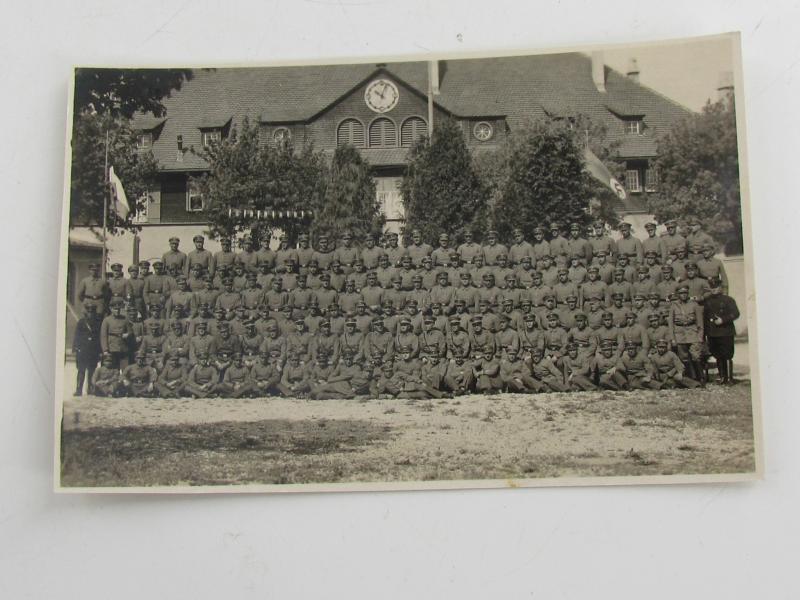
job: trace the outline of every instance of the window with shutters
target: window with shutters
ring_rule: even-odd
[[[640,173],[638,169],[630,169],[626,171],[626,186],[630,192],[641,192],[642,188],[640,176]]]
[[[410,117],[403,122],[401,128],[401,146],[410,146],[420,137],[427,132],[427,124],[423,118],[415,116],[414,117]]]
[[[387,118],[378,118],[371,123],[369,130],[369,146],[379,148],[384,147],[393,147],[397,146],[397,137],[396,126],[394,122]]]
[[[342,146],[348,144],[357,147],[364,147],[365,141],[364,127],[362,123],[355,119],[346,119],[340,123],[337,132],[337,146]]]

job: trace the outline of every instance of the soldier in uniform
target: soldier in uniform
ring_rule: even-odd
[[[678,258],[680,250],[687,251],[687,242],[685,238],[677,232],[677,223],[673,218],[665,222],[666,232],[661,237],[664,251],[666,254],[666,261],[671,262]]]
[[[542,349],[538,347],[534,347],[531,351],[531,359],[530,363],[532,379],[536,383],[534,388],[536,392],[562,392],[567,391],[567,387],[564,383],[563,375],[554,362],[550,357],[545,355]]]
[[[218,389],[221,395],[233,398],[240,398],[251,393],[253,388],[250,378],[250,369],[244,364],[242,352],[238,352],[233,355],[232,364],[226,369]]]
[[[533,379],[527,366],[523,361],[519,359],[519,353],[513,349],[507,352],[505,360],[500,363],[499,376],[503,388],[512,393],[520,393],[529,392],[535,390],[538,384]]]
[[[571,224],[569,237],[567,240],[568,255],[571,259],[576,257],[584,267],[590,265],[594,254],[594,249],[591,243],[585,238],[581,236],[581,225],[576,222]]]
[[[406,248],[407,256],[409,256],[415,266],[419,267],[421,265],[424,258],[429,256],[433,250],[431,246],[423,241],[421,232],[418,228],[411,231],[411,243]]]
[[[449,235],[445,233],[441,233],[438,238],[439,246],[431,252],[431,257],[435,267],[446,267],[449,263],[450,257],[450,253],[452,250],[449,245]]]
[[[111,304],[111,314],[103,319],[100,330],[100,343],[103,354],[110,354],[112,358],[113,364],[116,368],[124,369],[128,364],[129,356],[128,354],[130,339],[133,335],[131,323],[122,315],[123,301],[117,300]]]
[[[669,315],[669,325],[671,338],[676,347],[677,355],[685,365],[686,371],[690,378],[704,382],[704,369],[702,365],[703,356],[704,324],[703,308],[696,302],[689,298],[689,287],[682,284],[677,290],[678,301],[671,303]]]
[[[406,254],[406,249],[398,246],[398,234],[395,232],[387,232],[387,244],[384,250],[389,259],[390,264],[393,266],[399,265],[400,259]]]
[[[80,281],[77,288],[77,299],[82,305],[84,312],[88,305],[93,305],[97,315],[104,315],[106,312],[106,303],[108,296],[108,290],[107,283],[100,276],[101,271],[99,263],[91,263],[89,266],[90,275]]]
[[[474,375],[471,361],[469,361],[461,348],[455,348],[452,357],[446,366],[444,376],[444,386],[456,395],[463,395],[468,393],[472,390],[474,383]]]
[[[115,367],[113,357],[109,354],[104,354],[100,365],[94,372],[91,379],[92,394],[101,397],[118,397],[121,393],[121,379],[119,369]]]
[[[297,260],[298,272],[301,274],[307,274],[309,265],[314,258],[314,251],[310,246],[310,239],[308,233],[301,233],[298,237],[298,247],[295,251]]]
[[[94,394],[93,376],[101,355],[101,342],[100,344],[102,322],[101,317],[97,314],[95,304],[86,305],[84,316],[77,323],[72,346],[77,368],[77,374],[75,396],[82,396],[84,381],[88,378],[88,394]]]
[[[155,384],[156,396],[163,398],[177,398],[181,397],[186,381],[187,372],[186,367],[182,364],[180,355],[176,352],[168,353],[167,363],[159,375]]]
[[[174,236],[169,238],[169,250],[162,255],[162,262],[168,272],[174,271],[177,273],[182,273],[186,271],[187,258],[186,254],[179,250],[180,239]]]
[[[625,345],[625,351],[622,355],[619,361],[619,371],[625,376],[626,380],[627,388],[631,390],[648,389],[660,389],[661,385],[655,378],[655,369],[649,356],[648,350],[642,347],[634,341],[627,341]]]
[[[656,352],[651,355],[651,360],[662,388],[682,387],[685,388],[695,388],[701,386],[698,382],[691,378],[684,375],[684,365],[679,357],[669,349],[669,342],[665,339],[661,339],[656,342]]]
[[[202,267],[203,272],[209,274],[213,277],[215,270],[215,263],[213,254],[204,248],[205,238],[200,234],[193,236],[194,249],[190,251],[186,258],[185,267],[183,270],[184,275],[188,277],[190,272],[198,265]]]
[[[255,251],[252,237],[248,235],[245,235],[242,240],[242,251],[235,256],[235,264],[239,264],[243,266],[246,271],[257,271],[258,259],[258,255]]]
[[[126,367],[122,373],[122,387],[125,391],[126,395],[136,397],[149,397],[153,396],[156,381],[158,377],[155,369],[147,364],[147,355],[144,349],[140,349],[136,354],[136,362]]]
[[[270,396],[276,393],[278,384],[281,378],[280,361],[279,351],[275,351],[274,358],[269,351],[261,350],[259,357],[259,362],[255,363],[250,371],[250,379],[253,386],[253,390],[257,397],[263,397]]]
[[[642,242],[637,238],[632,236],[632,227],[630,223],[624,222],[619,225],[622,238],[616,241],[617,251],[619,256],[626,255],[631,263],[637,265],[642,264],[644,256]]]
[[[494,344],[487,344],[483,349],[481,356],[472,361],[475,391],[478,393],[491,394],[495,394],[502,391],[503,382],[500,375],[500,362],[495,355],[495,349]]]
[[[624,388],[627,383],[627,380],[621,371],[618,352],[611,342],[607,341],[601,344],[601,351],[593,358],[592,370],[597,372],[599,385],[603,389],[619,390]]]
[[[213,263],[215,272],[221,268],[232,267],[236,260],[236,254],[231,250],[232,246],[232,240],[227,237],[220,241],[222,249],[213,255]],[[212,277],[216,274],[215,273],[211,273]]]
[[[529,258],[532,264],[534,256],[534,249],[532,245],[525,240],[523,231],[520,227],[515,227],[512,232],[512,238],[514,243],[509,247],[508,256],[510,265],[515,267],[521,265],[524,258]]]
[[[729,285],[727,276],[724,265],[721,260],[714,256],[716,249],[715,243],[708,243],[703,246],[703,254],[701,258],[697,260],[696,265],[700,276],[707,280],[714,278],[720,281],[721,289],[723,294],[727,294]]]
[[[653,252],[661,264],[666,264],[668,256],[667,250],[662,237],[656,237],[656,231],[657,227],[655,223],[649,222],[644,225],[648,237],[642,241],[642,245],[645,255],[649,252]]]
[[[593,354],[588,358],[580,353],[580,346],[574,342],[570,342],[567,346],[566,353],[560,360],[557,366],[560,368],[564,375],[564,382],[569,391],[592,391],[598,389],[591,381],[593,376],[592,369]]]
[[[143,295],[145,303],[148,307],[155,303],[163,307],[174,289],[174,281],[171,276],[164,274],[163,264],[159,259],[152,263],[154,273],[145,279],[143,290]]]
[[[211,358],[209,352],[203,351],[197,355],[197,362],[190,370],[186,378],[186,383],[184,387],[185,392],[195,398],[205,398],[217,395],[220,376],[218,371],[211,363]]]
[[[267,271],[275,271],[275,254],[269,246],[271,241],[269,235],[264,235],[261,239],[261,247],[255,253],[255,264],[262,273],[265,273],[262,267],[266,267]]]
[[[371,234],[367,234],[364,239],[364,246],[361,250],[360,257],[364,264],[365,268],[369,271],[376,269],[379,264],[381,256],[385,255],[384,249],[377,246],[376,247],[375,236]]]
[[[494,230],[489,230],[487,233],[486,244],[482,247],[482,252],[484,259],[484,264],[489,267],[495,267],[498,263],[498,256],[502,254],[507,257],[508,253],[508,249],[504,244],[498,243],[498,232]]]
[[[126,301],[129,294],[128,283],[123,276],[123,266],[119,263],[113,263],[110,267],[112,272],[112,276],[107,282],[108,291],[110,299],[118,298]]]

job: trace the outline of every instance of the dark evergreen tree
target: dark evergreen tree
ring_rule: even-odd
[[[382,229],[384,222],[376,196],[375,186],[368,164],[354,146],[347,145],[336,148],[329,169],[329,175],[324,195],[312,225],[312,236],[315,240],[320,234],[325,234],[332,240],[337,240],[345,230],[349,230],[357,240],[361,240],[367,233],[378,234]]]
[[[583,149],[587,132],[568,119],[544,119],[525,124],[513,132],[495,160],[501,161],[494,176],[500,178],[492,184],[495,197],[492,219],[502,238],[509,239],[512,227],[521,227],[526,235],[531,240],[535,226],[545,226],[554,221],[564,224],[575,222],[585,224],[598,216],[599,208],[611,215],[610,199],[599,183],[594,181],[585,169]]]
[[[706,230],[725,246],[727,253],[741,253],[743,249],[741,203],[735,105],[732,96],[714,103],[708,103],[700,113],[689,116],[659,140],[659,152],[657,162],[661,190],[650,200],[650,207],[658,220],[676,219],[681,220],[688,216],[697,216]]]
[[[442,120],[434,129],[432,139],[421,137],[411,149],[408,167],[401,186],[406,218],[405,232],[418,228],[427,242],[434,244],[439,233],[446,232],[457,241],[462,237],[464,230],[475,228],[477,219],[486,208],[486,193],[473,166],[472,157],[466,145],[463,131],[458,124],[450,120]]]
[[[258,125],[245,118],[239,127],[233,129],[231,135],[205,149],[201,154],[209,165],[209,171],[195,179],[204,200],[204,205],[209,221],[209,235],[214,238],[248,232],[258,241],[261,237],[271,235],[273,229],[278,228],[287,233],[292,241],[300,231],[308,229],[315,209],[321,205],[325,188],[326,172],[324,158],[309,146],[297,154],[289,143],[274,147],[261,139]]]

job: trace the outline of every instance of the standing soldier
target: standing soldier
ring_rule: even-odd
[[[202,267],[203,272],[209,273],[213,277],[215,270],[214,255],[204,248],[204,237],[198,234],[193,237],[194,249],[188,254],[183,272],[187,278],[190,272],[198,265]]]
[[[257,264],[258,256],[253,247],[253,241],[251,235],[245,235],[242,240],[242,251],[235,256],[235,264],[239,264],[243,266],[246,271],[257,271]]]
[[[515,267],[522,264],[523,259],[527,257],[533,261],[534,251],[533,246],[525,240],[523,232],[521,228],[515,227],[512,232],[513,244],[509,247],[508,256],[510,264]]]
[[[716,247],[714,243],[708,243],[703,246],[703,256],[696,263],[699,275],[707,280],[714,278],[719,280],[723,294],[727,294],[728,290],[728,279],[723,262],[714,256]]]
[[[82,305],[84,312],[88,305],[93,305],[97,315],[104,315],[106,311],[106,303],[108,295],[108,289],[107,284],[100,276],[101,271],[99,263],[91,263],[89,266],[90,275],[80,281],[77,290],[77,299]]]
[[[632,236],[632,225],[627,222],[622,222],[619,227],[622,237],[616,242],[618,255],[623,255],[627,256],[630,262],[635,265],[642,264],[644,256],[642,243],[639,239]]]
[[[421,231],[415,228],[411,233],[411,243],[406,248],[407,255],[409,256],[416,267],[419,267],[422,263],[423,258],[430,255],[433,249],[431,246],[423,241]]]
[[[353,237],[351,231],[344,231],[341,238],[342,242],[334,251],[334,259],[339,262],[345,275],[352,273],[354,264],[359,257],[359,250],[352,243]]]
[[[88,376],[88,394],[94,394],[93,375],[98,363],[101,353],[101,346],[100,339],[102,320],[97,314],[95,305],[90,304],[85,309],[85,314],[77,323],[72,346],[77,368],[77,375],[75,396],[82,396],[84,381]]]
[[[145,279],[143,290],[143,295],[145,303],[148,307],[153,304],[158,304],[163,307],[167,299],[173,291],[173,279],[168,275],[164,274],[164,266],[161,260],[155,260],[153,264],[154,273]]]
[[[687,221],[689,232],[686,237],[687,243],[689,247],[698,246],[702,249],[708,245],[715,246],[713,238],[707,233],[702,230],[702,226],[699,218],[692,216]],[[699,259],[700,257],[696,255],[695,260]]]
[[[602,251],[608,260],[613,260],[617,253],[616,243],[606,232],[605,224],[601,221],[597,221],[594,225],[594,235],[588,240],[592,248],[593,257],[595,261]],[[601,277],[604,275],[601,272]],[[604,281],[609,282],[604,279]]]
[[[144,280],[139,277],[139,265],[131,265],[128,269],[129,277],[127,281],[127,295],[126,300],[129,305],[133,305],[139,313],[143,315],[145,311],[143,295]]]
[[[553,222],[550,226],[550,230],[551,238],[549,243],[550,245],[550,255],[555,258],[555,262],[558,267],[566,266],[567,258],[569,255],[569,245],[567,239],[561,234],[561,227],[559,223]]]
[[[111,314],[103,319],[100,330],[100,341],[102,352],[111,355],[114,367],[119,369],[123,369],[127,366],[128,362],[129,341],[133,334],[131,323],[122,314],[123,301],[117,300],[111,304]]]
[[[709,278],[710,293],[703,305],[705,326],[704,330],[708,343],[710,353],[715,359],[719,376],[718,383],[724,384],[733,383],[733,364],[735,329],[734,322],[741,315],[734,299],[724,293],[721,280],[717,278]]]
[[[663,237],[657,237],[656,234],[657,225],[653,222],[647,222],[644,226],[648,236],[642,243],[643,249],[646,255],[649,252],[654,252],[661,264],[666,264],[667,262],[668,254]]]
[[[232,250],[232,241],[230,237],[221,238],[221,245],[222,249],[213,255],[214,272],[222,268],[231,268],[236,261],[236,255]],[[215,273],[211,273],[212,277],[213,277]]]
[[[364,247],[361,249],[360,256],[367,270],[374,270],[379,264],[381,256],[385,255],[384,249],[377,246],[374,234],[367,234],[364,239]]]
[[[677,223],[673,218],[665,222],[666,232],[662,234],[661,238],[666,256],[667,262],[671,262],[678,258],[680,250],[687,251],[687,242],[685,238],[677,232]]]
[[[537,270],[541,268],[543,257],[550,256],[551,251],[549,242],[545,238],[545,232],[543,227],[537,226],[534,230],[534,241],[532,248],[533,267]]]
[[[107,282],[109,295],[109,299],[119,298],[126,301],[129,294],[129,290],[128,281],[123,278],[123,266],[119,263],[114,263],[111,265],[112,277]]]
[[[498,243],[498,232],[494,230],[489,230],[487,233],[486,243],[481,250],[483,250],[484,264],[489,267],[495,267],[498,263],[498,256],[502,254],[507,257],[508,253],[508,249],[504,244]]]
[[[314,257],[314,251],[310,246],[310,239],[308,233],[301,233],[298,237],[298,247],[295,252],[297,257],[299,273],[306,274],[310,263]]]
[[[464,231],[464,242],[458,246],[457,251],[460,257],[460,261],[465,265],[465,268],[469,269],[473,268],[476,257],[483,256],[483,248],[473,240],[473,234],[471,230],[468,229]]]
[[[330,247],[328,235],[324,234],[319,234],[317,241],[316,248],[313,253],[312,258],[317,262],[319,269],[323,272],[329,270],[331,263],[335,257]]]
[[[678,301],[671,303],[669,315],[669,325],[671,338],[676,346],[677,354],[683,363],[690,378],[695,379],[703,383],[704,379],[704,370],[701,363],[703,358],[704,322],[703,308],[696,301],[689,299],[689,287],[682,284],[677,290]]]
[[[185,272],[187,261],[187,255],[179,250],[180,239],[174,236],[169,238],[169,245],[170,249],[162,255],[162,261],[167,272],[171,272],[174,268],[175,272],[181,273]]]
[[[587,266],[590,264],[593,258],[593,247],[588,240],[581,236],[581,225],[576,222],[571,224],[570,229],[570,235],[567,241],[568,251],[569,258],[578,257],[582,265]]]
[[[439,246],[431,252],[431,257],[435,267],[440,268],[449,265],[451,251],[449,235],[445,233],[441,233],[438,238]]]

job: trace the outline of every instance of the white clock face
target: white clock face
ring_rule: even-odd
[[[492,138],[493,134],[493,129],[490,123],[486,122],[479,122],[474,126],[473,133],[476,139],[483,141],[487,141]]]
[[[399,98],[399,91],[396,85],[390,81],[385,79],[377,79],[369,84],[365,91],[365,101],[368,107],[375,112],[380,113],[385,113],[390,111],[397,105]]]

